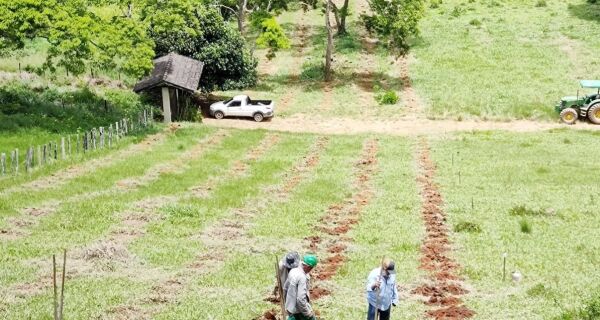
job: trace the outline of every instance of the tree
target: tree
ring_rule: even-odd
[[[242,35],[226,23],[218,11],[214,8],[207,8],[201,5],[197,5],[191,10],[179,10],[180,16],[176,19],[184,24],[177,28],[169,28],[161,24],[150,24],[149,34],[155,42],[157,55],[162,55],[174,52],[197,59],[204,62],[203,74],[199,85],[203,91],[238,89],[255,85],[257,80],[257,74],[256,70],[257,62],[248,49]]]
[[[331,0],[327,0],[326,7],[325,18],[325,22],[327,34],[327,42],[325,60],[325,81],[329,82],[332,80],[332,76],[331,63],[333,47],[333,33],[330,21],[331,8],[332,2]]]
[[[389,46],[400,54],[405,54],[409,48],[408,38],[419,34],[418,21],[423,17],[424,11],[424,0],[370,0],[369,4],[374,14],[370,16],[363,14],[362,19],[366,27],[369,32],[374,32],[386,39]]]
[[[334,14],[337,30],[337,35],[343,35],[347,34],[346,24],[346,20],[349,15],[349,0],[344,0],[344,2],[341,8],[338,8],[336,4],[332,1],[331,4],[332,7],[331,10]]]
[[[144,27],[129,16],[117,14],[101,15],[96,13],[95,6],[101,0],[0,0],[0,50],[6,52],[24,47],[26,41],[36,38],[45,38],[50,44],[46,61],[43,67],[52,71],[58,66],[66,68],[71,74],[82,74],[88,67],[108,69],[117,69],[129,75],[140,76],[152,69],[151,59],[154,55],[153,44]]]
[[[275,53],[280,49],[285,49],[290,48],[290,40],[286,36],[282,27],[279,25],[274,17],[262,19],[261,26],[261,32],[260,36],[256,40],[257,45],[262,48],[270,48],[267,54],[267,58],[270,60],[275,57]]]

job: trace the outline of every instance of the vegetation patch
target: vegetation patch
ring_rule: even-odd
[[[480,225],[472,222],[465,221],[461,221],[455,225],[453,229],[454,231],[459,233],[463,232],[472,233],[479,233],[482,231]]]

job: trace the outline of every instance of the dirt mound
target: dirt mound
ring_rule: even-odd
[[[331,294],[331,291],[327,289],[320,287],[315,287],[310,289],[310,295],[311,299],[316,300],[322,297],[327,296]]]
[[[432,318],[441,320],[462,319],[472,318],[475,314],[474,312],[464,306],[450,306],[444,308],[428,311],[427,315]]]
[[[449,230],[446,224],[446,218],[443,199],[437,185],[434,181],[436,167],[430,158],[428,145],[426,140],[422,138],[420,146],[421,150],[418,159],[421,173],[417,180],[421,188],[422,206],[421,212],[426,231],[426,235],[421,248],[420,268],[428,272],[430,284],[415,288],[411,293],[426,297],[425,305],[434,307],[425,314],[434,319],[463,319],[472,317],[475,313],[462,305],[461,296],[469,292],[461,286],[459,275],[460,266],[450,256],[452,248],[448,236]]]
[[[104,241],[91,246],[85,249],[80,253],[75,255],[87,261],[92,260],[104,259],[105,260],[112,260],[125,262],[131,259],[131,255],[125,246],[121,244],[109,241]]]
[[[280,320],[281,317],[278,317],[278,311],[274,309],[272,309],[264,312],[262,315],[258,317],[253,319],[254,320]]]

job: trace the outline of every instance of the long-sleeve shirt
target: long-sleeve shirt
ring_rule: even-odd
[[[289,273],[291,269],[288,269],[284,264],[283,258],[282,260],[280,260],[278,265],[279,273],[279,277],[281,281],[282,286],[286,283],[288,276]]]
[[[302,266],[289,270],[288,278],[284,286],[285,306],[286,309],[289,314],[301,314],[305,316],[310,317],[314,315],[310,302],[309,292],[310,280],[309,275],[304,272]]]
[[[397,304],[399,300],[396,284],[396,276],[393,274],[386,277],[381,276],[381,284],[379,290],[373,290],[373,285],[376,284],[380,277],[381,268],[376,268],[371,271],[368,277],[366,287],[366,293],[369,304],[383,311],[385,311],[389,309],[392,303]],[[379,303],[377,306],[377,297],[379,294]]]

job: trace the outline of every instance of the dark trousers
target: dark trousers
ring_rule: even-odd
[[[387,311],[377,310],[379,314],[379,319],[382,320],[388,320],[390,319],[390,315],[391,307],[386,310]],[[367,320],[374,320],[375,318],[375,316],[376,308],[370,304],[369,305],[367,317]]]

